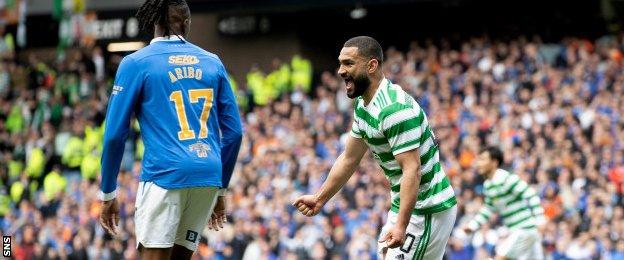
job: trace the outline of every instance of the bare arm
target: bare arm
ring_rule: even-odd
[[[420,184],[420,158],[418,149],[414,149],[397,155],[396,154],[395,158],[401,167],[402,171],[402,177],[400,185],[400,193],[399,191],[400,203],[397,224],[400,228],[405,230],[408,225],[414,208],[416,203]]]
[[[344,185],[352,175],[359,164],[363,156],[367,150],[367,146],[363,139],[360,139],[350,136],[347,138],[345,151],[339,156],[330,171],[327,179],[315,195],[321,203],[325,203],[335,195]]]
[[[304,195],[297,198],[293,204],[301,213],[307,216],[313,216],[319,213],[324,204],[336,194],[344,185],[352,175],[360,162],[367,149],[366,143],[361,139],[350,136],[347,139],[345,151],[338,157],[331,169],[328,177],[319,190],[315,195]]]

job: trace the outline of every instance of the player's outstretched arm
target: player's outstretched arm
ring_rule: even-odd
[[[366,143],[361,139],[350,136],[347,139],[345,151],[338,157],[331,169],[327,179],[316,194],[312,195],[305,195],[297,198],[293,204],[301,213],[307,216],[313,216],[319,213],[323,205],[337,193],[344,185],[352,175],[360,162],[367,149]]]

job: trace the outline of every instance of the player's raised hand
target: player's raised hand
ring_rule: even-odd
[[[385,234],[384,234],[379,242],[382,243],[386,243],[385,247],[390,248],[394,248],[402,246],[404,244],[406,237],[406,233],[404,228],[400,228],[395,225],[392,229],[391,229]]]
[[[115,197],[114,199],[107,201],[102,201],[102,209],[100,215],[100,223],[105,230],[112,235],[117,235],[117,231],[118,223],[120,219],[119,210],[119,206]]]
[[[323,204],[316,196],[312,195],[304,195],[299,197],[298,197],[292,205],[298,209],[302,214],[307,216],[310,217],[315,215],[318,214],[323,206]]]
[[[209,220],[208,225],[209,229],[218,231],[219,230],[223,228],[223,223],[227,222],[226,210],[225,203],[225,196],[218,196],[217,201],[211,217]]]

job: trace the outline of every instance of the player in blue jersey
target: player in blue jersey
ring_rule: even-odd
[[[223,65],[217,56],[189,43],[185,38],[190,30],[190,10],[185,0],[147,0],[136,14],[143,30],[154,30],[154,38],[148,46],[124,58],[120,63],[109,102],[106,118],[102,164],[101,198],[103,204],[100,220],[103,227],[109,232],[115,234],[119,215],[119,207],[115,198],[118,173],[133,111],[138,120],[145,147],[139,186],[136,197],[135,226],[137,245],[143,259],[190,259],[197,246],[201,232],[208,222],[211,228],[219,229],[225,219],[225,203],[223,193],[231,177],[242,139],[242,127],[237,105]]]

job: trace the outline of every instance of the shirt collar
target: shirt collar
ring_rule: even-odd
[[[384,77],[380,82],[378,87],[370,102],[364,107],[368,108],[372,106],[370,105],[374,102],[376,98],[382,90],[382,88],[386,88],[390,83],[388,79]],[[363,103],[362,103],[363,105],[365,104]]]
[[[500,179],[502,175],[503,176],[507,174],[509,174],[506,170],[502,169],[500,169],[500,168],[496,170],[494,174],[491,178],[491,180]]]
[[[155,43],[153,42],[166,41],[178,41],[183,40],[181,41],[186,41],[183,36],[173,35],[175,36],[171,36],[163,37],[165,36],[157,37],[153,38],[150,42],[150,44]]]

